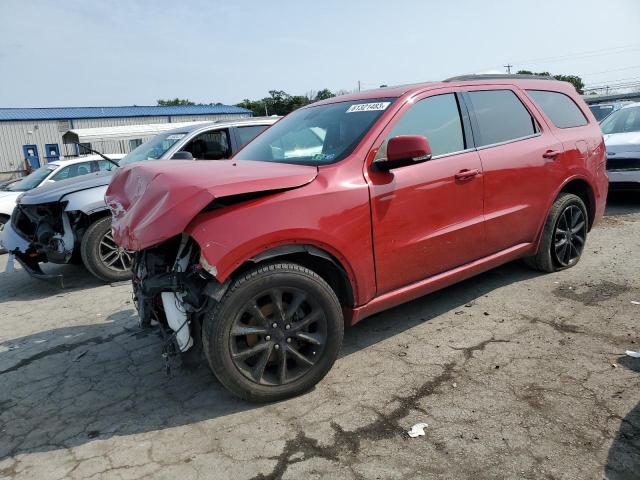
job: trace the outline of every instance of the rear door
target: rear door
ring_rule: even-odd
[[[479,258],[484,251],[483,218],[483,177],[481,163],[469,137],[468,117],[464,106],[454,91],[445,89],[430,93],[405,105],[376,142],[374,148],[379,145],[375,159],[386,158],[386,145],[389,139],[398,135],[424,135],[430,143],[433,156],[431,160],[381,173],[370,167],[367,172],[370,184],[375,263],[378,295],[451,269]],[[460,172],[467,172],[467,178],[460,178]]]
[[[485,191],[484,208],[486,231],[486,256],[520,244],[533,242],[536,238],[541,219],[545,217],[550,196],[554,194],[562,170],[554,162],[555,157],[548,157],[550,151],[560,154],[564,147],[541,119],[533,114],[535,110],[529,99],[519,89],[505,85],[494,87],[480,86],[466,89],[465,97],[468,101],[475,140],[482,164]]]

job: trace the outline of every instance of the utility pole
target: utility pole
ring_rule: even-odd
[[[508,69],[507,70],[507,74],[511,74],[511,68],[514,66],[511,64],[506,64],[508,65],[504,65],[504,68]]]
[[[358,92],[362,91],[361,90],[361,82],[362,81],[358,80]]]

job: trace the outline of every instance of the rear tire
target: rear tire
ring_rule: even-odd
[[[218,379],[227,389],[240,398],[257,402],[272,402],[292,397],[308,391],[326,375],[335,361],[342,343],[344,327],[342,309],[335,293],[327,283],[313,271],[294,263],[276,263],[255,268],[233,282],[228,291],[203,322],[203,342],[204,352],[211,368]]]
[[[550,273],[572,267],[577,264],[581,257],[586,240],[588,227],[588,216],[585,204],[578,196],[568,193],[561,193],[554,202],[549,212],[543,231],[538,252],[535,256],[524,259],[525,263],[532,268],[544,272]]]
[[[122,250],[114,243],[111,237],[111,215],[98,220],[89,226],[81,241],[80,250],[82,260],[88,271],[101,280],[109,283],[127,280],[132,276],[131,269],[132,255]]]

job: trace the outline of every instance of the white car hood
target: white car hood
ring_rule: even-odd
[[[605,145],[608,147],[620,147],[633,146],[633,148],[624,148],[631,151],[640,150],[640,132],[624,132],[626,133],[604,134]]]

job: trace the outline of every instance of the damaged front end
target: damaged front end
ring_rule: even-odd
[[[76,239],[74,232],[74,226],[78,220],[70,213],[65,211],[65,204],[60,201],[46,204],[30,205],[17,204],[11,216],[11,221],[4,225],[0,238],[0,242],[5,249],[20,262],[23,267],[32,275],[39,278],[49,278],[53,276],[45,274],[40,267],[39,262],[68,263],[73,255]]]
[[[214,302],[219,301],[226,288],[226,284],[220,284],[203,267],[200,262],[200,248],[187,234],[180,234],[156,246],[141,250],[135,254],[133,269],[133,286],[134,300],[138,311],[140,327],[148,327],[153,320],[159,324],[163,332],[167,333],[165,355],[170,345],[175,345],[181,353],[192,349],[200,353],[202,316]]]

